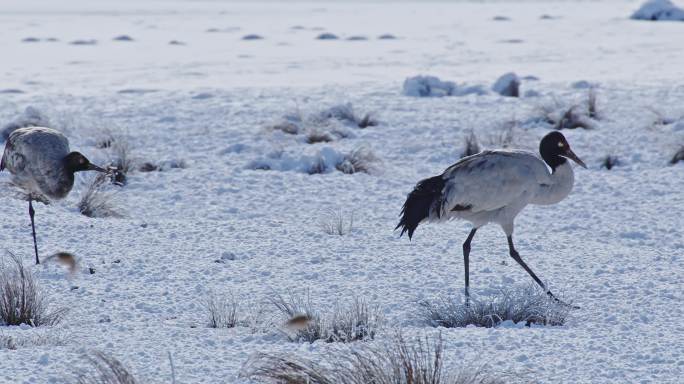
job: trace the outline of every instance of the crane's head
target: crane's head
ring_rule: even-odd
[[[565,162],[567,158],[572,160],[584,168],[587,168],[586,164],[572,151],[569,144],[563,134],[557,131],[554,131],[544,136],[540,143],[540,153],[545,162],[553,169]]]
[[[79,152],[70,152],[64,159],[64,165],[67,170],[73,173],[81,171],[91,171],[106,172],[106,170],[91,163],[84,155]]]

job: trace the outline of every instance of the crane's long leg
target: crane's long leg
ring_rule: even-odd
[[[535,281],[535,282],[545,290],[548,296],[552,298],[555,301],[563,305],[570,306],[570,305],[566,303],[555,297],[551,291],[547,289],[545,285],[542,282],[536,275],[526,264],[522,259],[517,251],[515,250],[512,238],[512,235],[507,236],[510,254],[510,255]],[[579,309],[579,307],[571,306],[574,308]]]
[[[29,196],[29,213],[31,221],[32,231],[35,255],[36,260],[36,264],[40,264],[40,260],[38,254],[38,250],[36,236],[34,219],[35,213],[35,211],[32,205],[32,200]]]
[[[469,297],[470,299],[469,290],[469,256],[471,248],[471,242],[478,228],[473,228],[469,234],[466,240],[463,244],[464,267],[465,277],[465,292],[466,306],[469,306]]]

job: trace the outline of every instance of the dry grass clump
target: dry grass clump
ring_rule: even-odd
[[[47,296],[38,286],[32,274],[25,269],[20,258],[7,251],[8,256],[2,259],[0,265],[0,324],[9,325],[17,325],[26,324],[34,327],[55,325],[61,321],[67,309],[50,309],[50,302]]]
[[[465,139],[464,149],[461,155],[461,158],[473,155],[481,152],[481,149],[474,131],[471,130],[468,135]]]
[[[318,130],[314,130],[307,133],[306,138],[306,142],[309,144],[322,143],[334,141],[337,138],[330,132]]]
[[[216,295],[211,295],[202,303],[208,314],[208,325],[212,328],[233,328],[243,324],[239,316],[241,308],[238,299],[231,293],[222,296]]]
[[[678,149],[678,150],[674,155],[670,161],[670,164],[675,164],[681,161],[684,161],[684,146],[683,146]]]
[[[603,160],[601,164],[601,167],[610,170],[614,167],[620,165],[621,163],[618,157],[614,155],[607,155]]]
[[[85,369],[75,374],[75,378],[71,382],[74,384],[137,384],[138,382],[135,377],[119,360],[112,356],[99,351],[94,351],[84,357],[90,365],[89,369]]]
[[[362,146],[346,154],[336,166],[336,169],[346,174],[352,174],[360,172],[367,173],[372,173],[377,170],[377,167],[380,160],[368,147]]]
[[[319,362],[289,354],[277,354],[259,353],[253,356],[243,368],[240,376],[263,383],[304,384],[499,384],[511,382],[510,378],[499,377],[481,368],[450,371],[445,366],[443,345],[441,334],[437,338],[424,337],[408,340],[399,333],[389,341],[375,346],[366,344],[352,348],[346,348],[326,353]]]
[[[509,321],[516,324],[523,323],[527,326],[533,325],[544,325],[559,326],[564,324],[569,314],[570,307],[556,302],[537,286],[530,285],[523,288],[512,289],[507,291],[502,289],[498,295],[479,300],[471,299],[470,305],[460,304],[460,300],[453,297],[446,297],[433,301],[420,301],[421,314],[425,321],[435,327],[442,326],[448,328],[465,327],[471,325],[482,327],[495,327],[504,322]]]
[[[326,342],[349,342],[374,339],[377,330],[381,327],[384,320],[377,305],[370,304],[366,300],[356,297],[350,303],[342,304],[335,302],[329,312],[324,312],[318,309],[313,305],[308,292],[303,297],[293,293],[286,297],[279,294],[274,294],[269,298],[272,304],[284,318],[285,327],[284,331],[290,341],[301,342],[313,342],[317,340],[322,340]]]
[[[341,210],[329,210],[321,218],[318,223],[321,229],[328,235],[334,235],[343,236],[351,233],[354,227],[354,216],[353,212],[347,214]]]
[[[81,195],[80,199],[77,206],[80,213],[88,217],[95,218],[115,217],[119,218],[124,216],[117,206],[117,202],[116,191],[108,189],[109,179],[109,175],[102,173],[98,173],[85,188]]]

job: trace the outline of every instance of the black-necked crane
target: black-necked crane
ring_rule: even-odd
[[[571,159],[586,169],[586,166],[571,149],[566,139],[560,132],[555,131],[548,134],[541,140],[539,148],[541,159],[531,152],[514,150],[487,150],[460,160],[448,168],[440,175],[428,178],[419,182],[408,196],[402,208],[400,221],[396,228],[401,228],[401,235],[407,232],[410,239],[419,224],[423,222],[442,222],[456,218],[468,221],[474,226],[463,244],[466,304],[469,304],[469,258],[472,240],[477,230],[488,223],[500,224],[507,237],[510,256],[518,263],[551,298],[560,302],[522,259],[513,244],[514,218],[529,204],[548,205],[558,203],[570,194],[574,183],[573,169],[567,159]]]
[[[28,199],[36,263],[40,263],[37,244],[34,219],[35,211],[32,204],[32,199],[45,202],[49,199],[61,199],[67,196],[74,184],[74,173],[81,171],[93,171],[106,172],[105,170],[91,163],[85,156],[78,152],[70,152],[68,140],[63,134],[54,129],[42,127],[29,127],[18,129],[11,133],[6,143],[0,166],[0,172],[6,168],[12,175],[14,183],[26,192]]]

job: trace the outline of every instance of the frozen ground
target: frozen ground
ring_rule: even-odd
[[[41,329],[0,327],[0,335],[27,338],[42,336],[47,345],[27,345],[14,350],[0,349],[0,383],[58,383],[81,362],[81,352],[95,348],[117,355],[145,382],[171,382],[167,354],[173,355],[178,383],[240,383],[237,373],[251,354],[258,351],[290,351],[316,357],[334,345],[290,343],[275,330],[254,333],[249,328],[209,329],[199,300],[211,292],[229,292],[258,301],[274,292],[309,289],[315,302],[325,303],[357,293],[380,304],[391,326],[401,326],[410,334],[438,332],[416,321],[417,300],[460,291],[463,285],[461,246],[469,228],[463,223],[420,227],[412,243],[392,231],[405,196],[419,179],[439,173],[458,158],[470,129],[489,147],[513,120],[514,146],[533,150],[548,128],[523,123],[554,101],[567,106],[585,101],[588,90],[571,84],[581,80],[596,84],[601,119],[594,130],[566,131],[569,142],[590,168],[577,170],[575,189],[566,200],[552,207],[529,207],[517,220],[517,244],[522,256],[542,278],[581,306],[564,327],[442,330],[450,364],[488,362],[495,370],[525,373],[534,383],[678,382],[684,373],[684,327],[682,321],[684,166],[667,163],[684,141],[684,58],[680,49],[684,23],[629,20],[639,2],[483,3],[301,3],[149,2],[4,2],[0,8],[2,57],[0,61],[0,120],[3,126],[32,105],[68,134],[73,148],[102,163],[107,155],[94,145],[105,129],[124,133],[140,161],[185,160],[188,168],[132,175],[119,194],[126,219],[88,219],[77,212],[78,189],[65,201],[37,207],[37,228],[41,255],[70,250],[97,273],[73,275],[50,263],[33,269],[57,305],[71,309],[62,325]],[[382,124],[364,129],[347,128],[351,137],[317,145],[265,128],[292,111],[313,112],[349,101],[359,113],[374,111]],[[477,294],[491,293],[501,286],[527,284],[531,279],[507,257],[505,236],[493,225],[477,233],[471,256],[471,289]],[[288,159],[312,157],[324,147],[343,154],[363,145],[383,161],[374,175],[251,170],[248,165],[279,154]],[[506,98],[492,94],[434,98],[402,96],[404,78],[422,74],[489,88],[499,76],[512,70],[522,78],[522,89],[538,91],[540,97]],[[1,245],[30,261],[32,249],[26,203],[11,197],[3,172]],[[354,212],[355,229],[344,237],[325,235],[317,223],[329,209]],[[623,164],[609,171],[599,165],[606,155],[618,155]],[[315,40],[323,32],[336,33],[338,40]],[[381,34],[392,34],[398,39],[377,39]],[[125,34],[134,41],[112,40]],[[252,33],[264,39],[242,40]],[[367,40],[345,40],[352,36],[366,36]],[[95,45],[69,43],[96,40]]]

